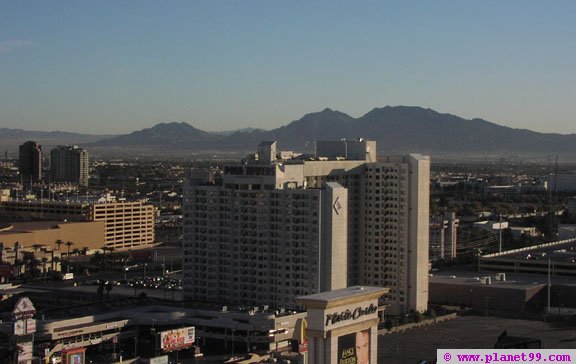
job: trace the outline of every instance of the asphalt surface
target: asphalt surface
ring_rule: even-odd
[[[509,336],[514,336],[541,339],[544,349],[563,348],[576,350],[576,323],[558,322],[549,322],[509,319],[495,317],[471,316],[466,316],[452,320],[402,332],[379,336],[378,341],[378,363],[393,364],[415,364],[422,360],[436,359],[436,350],[453,348],[458,349],[492,349],[498,337],[506,329]]]

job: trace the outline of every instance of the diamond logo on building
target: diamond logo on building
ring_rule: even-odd
[[[341,209],[342,209],[342,205],[339,200],[339,197],[337,197],[333,205],[334,211],[335,211],[338,216]]]

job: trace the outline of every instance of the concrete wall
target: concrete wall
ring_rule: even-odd
[[[408,228],[408,277],[410,294],[407,304],[408,309],[422,312],[427,309],[428,299],[428,274],[429,252],[429,203],[430,189],[429,185],[430,177],[430,162],[429,158],[418,155],[410,155],[408,158],[410,171],[409,190],[409,198],[410,218]]]

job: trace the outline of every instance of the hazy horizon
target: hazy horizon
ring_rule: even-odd
[[[19,127],[11,128],[0,125],[0,129],[4,128],[16,130],[21,129],[25,131],[36,132],[66,132],[97,136],[102,135],[120,135],[129,134],[135,131],[152,128],[160,124],[180,123],[184,122],[191,126],[206,132],[219,134],[220,133],[233,132],[239,130],[251,129],[256,131],[256,129],[268,131],[273,129],[256,128],[245,126],[240,126],[236,129],[218,130],[208,130],[202,129],[187,121],[183,120],[181,121],[160,121],[152,125],[146,126],[141,126],[140,128],[119,133],[84,133],[72,129],[68,130],[47,129],[45,130],[35,130],[23,129]],[[342,110],[332,109],[332,110],[344,113],[355,118],[359,118],[374,109],[373,108],[357,116],[351,115]],[[307,114],[302,114],[295,119],[289,120],[277,127],[285,126],[292,122],[300,119]],[[391,105],[385,105],[384,107],[421,107],[419,106]],[[448,114],[460,117],[460,115],[456,115],[449,113],[441,112],[437,110],[432,110],[442,114]],[[556,133],[559,134],[568,135],[573,133]],[[320,109],[312,113],[320,112],[324,109]],[[489,122],[494,122],[490,120],[485,120]],[[473,118],[464,120],[472,120]],[[524,128],[516,128],[519,129],[526,129]],[[505,124],[500,126],[506,126]],[[549,133],[555,133],[554,131]]]
[[[362,1],[353,3],[329,1],[305,2],[232,1],[112,2],[49,2],[37,0],[18,2],[0,0],[0,111],[0,127],[39,131],[66,131],[94,134],[124,134],[163,122],[184,122],[206,131],[226,131],[244,128],[275,129],[308,113],[330,108],[357,118],[376,107],[391,105],[413,105],[469,119],[480,118],[508,127],[552,133],[571,134],[576,132],[570,106],[576,97],[576,49],[573,45],[575,2],[563,0],[551,4],[537,1],[502,1],[464,2],[449,0],[434,2],[415,1],[401,2]]]

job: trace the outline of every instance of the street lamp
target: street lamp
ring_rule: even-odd
[[[157,338],[157,334],[156,330],[155,325],[157,321],[156,319],[152,319],[152,325],[151,332],[154,336],[154,340],[155,344],[154,349],[155,347],[155,357],[159,356],[158,355],[158,347]]]
[[[235,357],[235,347],[234,343],[235,345],[234,339],[235,329],[232,329],[232,356]]]
[[[485,296],[484,298],[485,302],[485,328],[487,328],[488,324],[487,325],[488,309],[488,301],[490,298],[489,296]]]
[[[396,328],[396,339],[395,351],[399,351],[399,329],[398,325],[399,325],[397,317],[395,315],[394,320],[394,324]]]
[[[204,356],[203,355],[200,350],[199,341],[200,341],[200,337],[196,337],[196,345],[194,357],[195,357],[195,363],[198,364],[198,358],[202,356]]]

